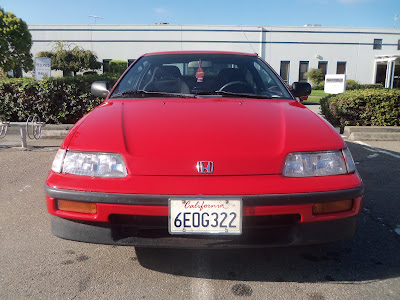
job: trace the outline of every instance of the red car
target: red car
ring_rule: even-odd
[[[268,64],[255,54],[220,52],[191,52],[154,53],[143,55],[130,66],[111,91],[108,82],[95,82],[92,86],[93,94],[107,98],[103,103],[80,120],[70,131],[57,154],[46,182],[47,208],[52,215],[52,231],[56,236],[72,240],[97,243],[157,247],[184,247],[188,248],[280,246],[328,242],[350,237],[355,233],[357,215],[361,208],[363,185],[346,144],[332,126],[298,102],[295,98],[310,94],[311,88],[308,83],[294,83],[290,90]]]

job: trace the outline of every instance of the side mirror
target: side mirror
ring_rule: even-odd
[[[292,84],[292,88],[291,91],[294,97],[310,96],[311,92],[312,89],[310,84],[306,82],[295,82]]]
[[[108,95],[111,89],[111,86],[109,82],[107,81],[96,81],[92,83],[91,88],[91,93],[95,96],[103,98],[106,98]]]

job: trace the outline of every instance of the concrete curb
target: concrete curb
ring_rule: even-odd
[[[353,141],[400,141],[400,126],[345,126],[343,134]]]
[[[64,139],[68,133],[70,129],[75,125],[71,124],[63,124],[59,125],[51,124],[47,124],[42,130],[42,136],[43,138],[47,138]]]
[[[400,141],[400,126],[345,126],[343,135],[346,136],[349,140],[356,141]],[[320,105],[314,105],[303,103],[306,107],[322,117],[325,117],[321,114]]]

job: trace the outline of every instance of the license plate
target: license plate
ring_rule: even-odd
[[[169,201],[169,230],[170,234],[206,234],[229,235],[239,235],[242,231],[242,199],[227,199],[197,198],[193,199],[183,198],[171,198]]]

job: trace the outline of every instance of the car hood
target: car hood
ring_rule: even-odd
[[[115,152],[121,153],[125,160],[129,174],[138,175],[200,175],[204,176],[223,175],[247,175],[280,174],[287,154],[291,152],[339,149],[344,148],[344,142],[335,130],[325,121],[299,103],[293,100],[239,99],[226,98],[170,99],[135,99],[106,101],[78,122],[65,141],[69,149],[88,151]],[[204,175],[199,173],[196,167],[198,161],[212,161],[214,165],[213,173]]]

